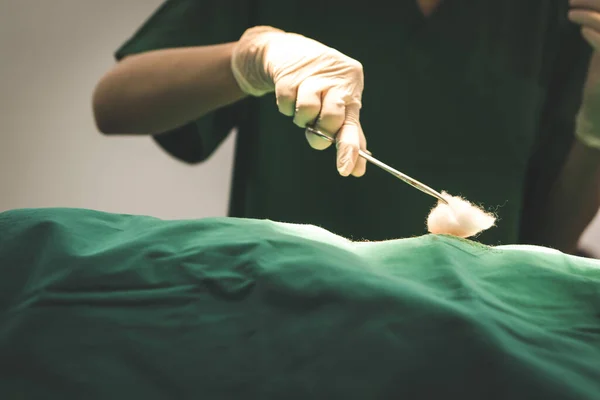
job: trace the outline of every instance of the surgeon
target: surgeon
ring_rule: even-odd
[[[361,7],[346,2],[304,1],[167,0],[116,52],[117,64],[102,77],[94,92],[93,105],[97,126],[102,133],[151,135],[160,147],[179,160],[194,164],[208,159],[234,127],[238,130],[229,215],[317,225],[354,240],[383,240],[425,234],[425,219],[435,200],[377,169],[366,170],[365,161],[358,157],[358,149],[368,149],[373,155],[434,188],[465,197],[499,216],[497,225],[476,239],[487,244],[535,243],[574,253],[579,237],[598,210],[600,202],[600,57],[592,49],[600,49],[600,0],[544,1],[505,0],[501,1],[411,0],[361,3]],[[330,143],[306,133],[309,146],[303,144],[305,127],[312,124],[337,140],[327,152]]]

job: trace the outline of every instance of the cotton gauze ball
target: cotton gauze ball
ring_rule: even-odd
[[[433,234],[447,234],[465,238],[473,236],[493,226],[496,220],[495,216],[486,212],[460,197],[452,196],[445,192],[441,192],[442,196],[449,204],[445,204],[439,201],[436,207],[432,209],[428,217],[427,222],[428,231]]]

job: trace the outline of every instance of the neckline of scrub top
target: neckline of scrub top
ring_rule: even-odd
[[[429,16],[426,16],[420,7],[417,0],[410,1],[412,10],[410,11],[416,16],[415,19],[419,27],[420,26],[431,26],[438,23],[438,20],[444,16],[447,12],[448,7],[448,3],[454,0],[442,0],[436,7]]]
[[[446,0],[436,0],[437,2],[430,11],[430,12],[427,16],[421,5],[421,0],[414,0],[417,5],[417,7],[421,14],[425,19],[428,19],[434,15],[445,1]]]
[[[462,2],[458,4],[453,0],[443,0],[429,16],[425,16],[416,0],[411,0],[409,8],[410,18],[413,22],[409,39],[406,44],[407,56],[416,51],[417,53],[435,51],[458,45],[463,46],[471,35],[471,26],[464,26],[470,22],[462,18],[461,14],[469,15],[465,7],[477,7],[477,4],[469,4],[469,2]]]

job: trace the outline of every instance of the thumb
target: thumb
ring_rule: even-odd
[[[360,103],[355,103],[346,105],[346,118],[342,127],[336,136],[337,160],[337,169],[340,175],[347,176],[353,172],[357,164],[359,154],[361,130],[359,119],[360,109]]]

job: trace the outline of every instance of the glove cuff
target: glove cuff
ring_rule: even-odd
[[[265,54],[270,35],[274,33],[279,34],[285,32],[278,29],[267,26],[256,26],[245,31],[234,48],[231,59],[231,68],[233,75],[242,91],[247,94],[256,97],[260,97],[275,90],[274,84],[272,80],[268,75],[265,60]]]
[[[583,111],[581,111],[577,114],[576,123],[576,128],[575,135],[580,142],[586,146],[592,148],[600,150],[600,127],[594,127],[594,124],[589,121],[589,118],[585,118]]]
[[[586,146],[592,148],[599,150],[600,150],[600,137],[596,137],[591,135],[587,135],[583,134],[578,131],[577,130],[576,136],[579,141]]]

